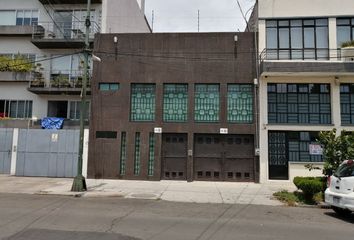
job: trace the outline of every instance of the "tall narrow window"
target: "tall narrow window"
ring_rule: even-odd
[[[340,87],[340,94],[341,114],[341,123],[344,125],[350,125],[354,124],[354,84],[341,84]]]
[[[188,109],[187,105],[188,103],[188,85],[186,84],[166,84],[164,85],[163,108],[163,120],[166,122],[185,122],[187,121]]]
[[[139,175],[140,173],[140,132],[136,132],[135,137],[135,146],[134,163],[134,175]]]
[[[229,122],[240,123],[251,123],[253,120],[253,90],[252,85],[247,84],[228,84],[228,90],[227,113],[227,118]]]
[[[341,48],[341,44],[345,42],[354,40],[354,18],[338,18],[337,21],[337,46]]]
[[[131,121],[154,121],[155,119],[155,84],[132,84],[131,93]]]
[[[219,85],[217,84],[196,84],[195,87],[195,121],[198,122],[218,122],[219,120],[220,102],[220,98]]]
[[[149,152],[148,169],[148,174],[149,176],[153,176],[154,174],[154,169],[155,153],[154,154],[155,146],[155,137],[154,133],[150,133],[149,136]]]
[[[122,132],[121,135],[121,140],[120,163],[120,175],[125,175],[126,169],[126,154],[127,156],[126,147],[126,132]]]

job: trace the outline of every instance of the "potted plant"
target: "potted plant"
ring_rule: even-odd
[[[354,61],[354,40],[352,41],[343,42],[341,45],[341,57],[342,61]]]
[[[69,79],[67,75],[63,74],[58,73],[60,74],[56,75],[54,75],[51,81],[51,86],[54,87],[69,87],[70,85]]]
[[[32,64],[25,58],[19,54],[14,57],[14,58],[7,56],[0,56],[0,66],[1,78],[9,80],[27,80],[28,72],[30,72],[32,68]]]
[[[42,67],[41,63],[37,63],[33,68],[32,70],[33,80],[31,82],[31,86],[36,87],[44,87],[45,85],[44,81],[43,72],[44,68]]]

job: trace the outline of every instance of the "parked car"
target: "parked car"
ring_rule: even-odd
[[[335,212],[340,215],[348,215],[352,212],[354,212],[354,160],[345,160],[338,168],[333,175],[328,178],[327,184],[327,188],[325,192],[325,202],[330,205]]]

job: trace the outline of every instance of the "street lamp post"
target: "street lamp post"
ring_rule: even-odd
[[[84,121],[86,114],[86,91],[88,79],[88,65],[90,48],[89,39],[90,29],[91,23],[90,19],[91,5],[91,0],[87,0],[87,11],[85,23],[86,29],[85,39],[84,60],[84,74],[82,87],[81,92],[81,97],[80,120],[80,136],[79,143],[78,164],[77,175],[74,179],[71,191],[80,192],[86,191],[87,189],[85,178],[82,174],[83,157],[84,137]]]

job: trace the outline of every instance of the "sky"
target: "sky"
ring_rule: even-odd
[[[241,14],[236,0],[145,0],[145,15],[152,27],[152,10],[154,13],[153,32],[198,32],[198,9],[199,11],[199,32],[231,32],[244,31],[246,24]],[[243,11],[245,14],[247,11],[247,18],[250,16],[255,0],[239,0]]]

